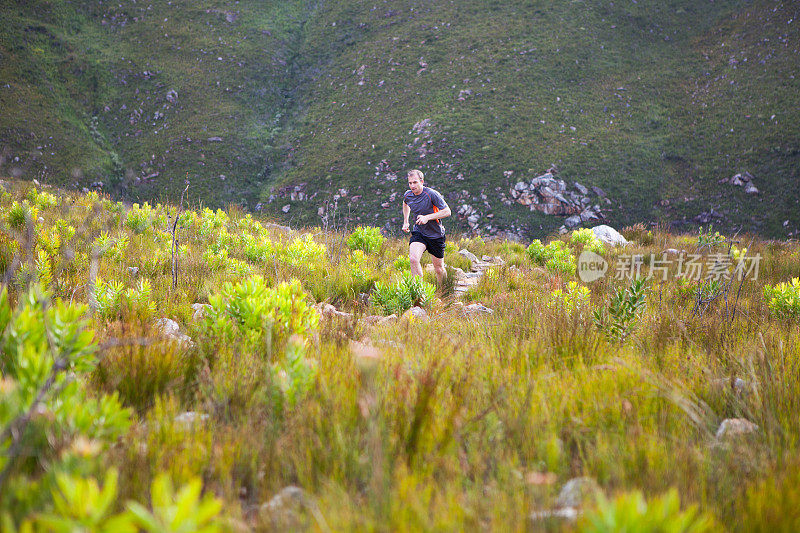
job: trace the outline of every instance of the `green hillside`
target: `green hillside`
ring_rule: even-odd
[[[799,228],[800,115],[796,107],[800,8],[791,3],[756,1],[711,2],[603,1],[320,1],[258,2],[118,0],[114,2],[5,2],[0,10],[5,23],[0,31],[0,140],[4,161],[0,173],[82,188],[102,180],[103,189],[122,199],[176,200],[189,172],[191,200],[214,206],[232,202],[264,210],[293,224],[337,224],[349,219],[381,226],[400,216],[396,193],[403,190],[406,169],[420,167],[453,206],[477,215],[476,229],[487,235],[499,230],[540,235],[558,228],[565,220],[503,200],[517,181],[530,179],[554,165],[565,182],[601,187],[611,202],[601,202],[608,223],[625,225],[640,221],[738,228],[775,237],[792,236]],[[749,171],[759,192],[753,195],[719,180]],[[450,225],[469,230],[464,219]],[[424,131],[411,131],[426,119]]]

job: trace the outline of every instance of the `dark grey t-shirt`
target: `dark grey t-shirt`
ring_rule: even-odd
[[[410,208],[411,214],[408,221],[413,224],[412,231],[416,231],[429,238],[439,238],[445,236],[445,229],[440,220],[434,220],[422,225],[417,225],[415,222],[417,215],[427,215],[439,210],[446,209],[448,206],[440,193],[428,187],[423,187],[422,192],[418,195],[414,195],[412,191],[407,190],[404,195],[403,200]]]

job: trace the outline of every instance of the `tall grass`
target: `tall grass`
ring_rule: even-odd
[[[607,336],[594,322],[591,310],[606,306],[631,283],[610,276],[587,286],[561,267],[534,264],[520,246],[495,241],[459,240],[446,252],[445,263],[457,262],[457,248],[509,259],[503,267],[486,273],[464,298],[493,308],[492,315],[465,315],[446,286],[429,301],[430,322],[403,319],[372,326],[358,319],[381,311],[369,302],[377,281],[389,281],[405,270],[396,260],[408,245],[391,239],[365,253],[330,244],[347,242],[346,234],[283,234],[240,212],[191,211],[180,218],[176,237],[182,249],[177,288],[171,291],[171,269],[155,261],[172,240],[160,223],[133,227],[121,222],[119,205],[97,195],[59,195],[57,205],[41,207],[38,219],[21,228],[11,227],[6,216],[16,202],[39,197],[26,185],[17,183],[0,204],[0,251],[7,260],[9,304],[21,310],[31,282],[50,285],[54,302],[90,305],[99,279],[133,288],[146,277],[154,305],[127,305],[110,314],[99,307],[85,316],[96,352],[88,372],[72,376],[89,396],[115,395],[130,411],[130,426],[112,443],[97,435],[75,471],[100,480],[109,466],[119,471],[119,499],[148,502],[153,484],[164,472],[179,486],[202,478],[204,490],[224,502],[223,521],[263,529],[306,527],[313,529],[527,529],[531,513],[554,506],[561,485],[574,476],[594,477],[618,514],[638,490],[655,510],[675,507],[660,496],[675,488],[684,509],[697,505],[725,530],[792,529],[797,485],[787,472],[800,447],[800,337],[796,322],[772,312],[762,287],[783,282],[796,263],[797,245],[753,242],[747,252],[763,254],[760,278],[745,281],[733,315],[717,304],[698,315],[674,277],[648,285],[644,306],[622,338]],[[17,495],[0,501],[14,523],[56,511],[47,474],[28,461],[16,461],[3,488]],[[611,262],[624,253],[647,253],[653,242],[678,248],[698,237],[654,231],[645,244],[601,252]],[[77,433],[64,440],[42,438],[43,432],[24,433],[22,442],[50,458],[77,445]],[[716,429],[724,418],[745,418],[758,425],[758,432],[740,439],[717,440]],[[289,484],[305,490],[302,501],[293,512],[261,506]],[[155,329],[155,318],[173,318],[192,343],[174,341]],[[2,367],[3,403],[23,383]],[[326,301],[353,315],[320,315],[314,305]],[[115,258],[91,253],[99,236],[107,251],[122,241]],[[581,243],[565,237],[552,247],[577,252]],[[43,411],[30,421],[38,429],[54,416]],[[205,317],[193,318],[195,303],[211,303]],[[148,216],[157,221],[172,208],[155,205]],[[25,496],[24,513],[8,506]],[[38,252],[50,254],[46,273]]]

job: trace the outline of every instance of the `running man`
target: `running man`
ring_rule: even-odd
[[[422,276],[422,268],[420,262],[422,255],[426,250],[431,254],[433,265],[437,279],[441,284],[446,278],[446,272],[443,261],[445,248],[445,230],[440,219],[450,216],[451,211],[441,194],[431,188],[424,186],[424,174],[419,170],[415,169],[408,172],[408,178],[409,190],[404,193],[402,210],[404,219],[402,230],[407,233],[411,232],[409,248],[410,267],[412,275]],[[413,212],[415,222],[412,229],[409,225],[409,216]]]

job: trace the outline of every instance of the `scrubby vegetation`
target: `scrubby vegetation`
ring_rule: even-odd
[[[640,531],[793,530],[798,522],[797,456],[800,449],[800,329],[795,311],[800,248],[794,243],[725,236],[735,288],[695,309],[702,283],[677,279],[677,264],[643,282],[666,248],[704,255],[704,235],[625,231],[633,243],[624,248],[597,245],[586,231],[530,244],[450,237],[444,260],[450,267],[470,268],[460,249],[505,260],[487,271],[462,299],[491,307],[493,314],[469,314],[448,283],[437,287],[432,272],[415,281],[407,273],[407,242],[390,238],[364,246],[366,232],[289,231],[233,209],[178,209],[162,204],[125,205],[98,194],[61,194],[14,182],[0,197],[0,257],[5,275],[0,301],[0,521],[3,530],[171,531],[260,529],[361,530],[568,529],[612,532],[623,526]],[[581,476],[595,479],[601,494],[583,504],[577,522],[550,516],[565,481]],[[588,285],[577,280],[574,259],[589,245],[612,266],[605,277]],[[385,320],[380,316],[415,304],[425,304],[430,320]],[[738,259],[760,255],[758,276],[734,277]],[[728,435],[719,425],[725,419],[747,419],[751,431]],[[638,278],[617,267],[635,253],[643,258]]]

